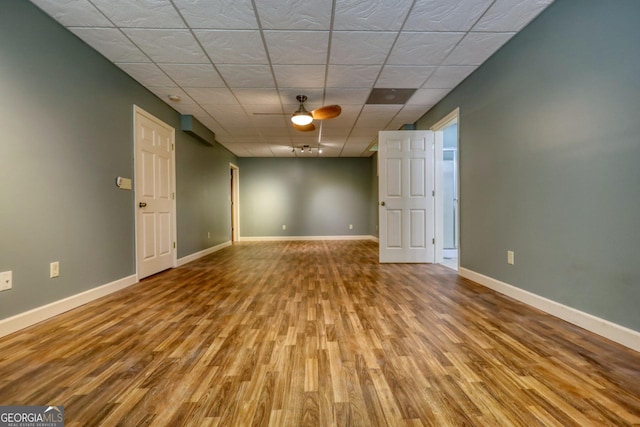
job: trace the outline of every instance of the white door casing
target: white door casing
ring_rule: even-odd
[[[433,152],[434,136],[433,131],[380,131],[378,140],[379,172],[379,255],[380,263],[391,262],[421,263],[434,261],[434,202],[433,198],[434,180],[433,174],[434,160]]]
[[[138,107],[134,107],[135,151],[135,177],[136,233],[137,271],[139,280],[174,266],[176,262],[175,243],[175,153],[174,148],[175,130],[171,127]]]

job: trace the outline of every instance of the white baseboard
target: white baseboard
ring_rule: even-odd
[[[177,260],[177,268],[205,256],[222,249],[231,245],[233,243],[230,241],[228,241],[212,247],[211,247],[193,254],[184,257]]]
[[[240,241],[302,241],[335,240],[378,240],[374,236],[366,235],[346,235],[344,236],[258,236],[240,237]]]
[[[5,319],[0,320],[0,337],[7,335],[35,324],[65,312],[83,305],[94,300],[130,286],[138,282],[137,275],[133,275],[115,281],[80,293],[13,316]]]
[[[459,275],[505,295],[557,317],[636,351],[640,351],[640,332],[625,327],[581,311],[508,284],[465,268],[461,267],[458,270]]]

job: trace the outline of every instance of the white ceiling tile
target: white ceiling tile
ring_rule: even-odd
[[[367,30],[396,31],[400,29],[411,6],[412,0],[351,0],[349,1],[340,1],[336,3],[334,29],[339,30]]]
[[[554,0],[497,0],[473,28],[473,31],[498,31],[513,32],[521,30],[525,26]]]
[[[429,1],[420,1],[416,3],[403,29],[405,31],[443,31],[447,32],[468,31],[493,2],[495,0],[433,0]]]
[[[158,64],[176,83],[182,87],[226,87],[217,71],[209,64]]]
[[[441,66],[433,73],[422,87],[426,89],[428,88],[433,89],[447,88],[450,89],[456,87],[461,82],[477,68],[476,66]]]
[[[235,139],[239,138],[254,137],[260,137],[259,131],[253,127],[249,126],[243,125],[245,126],[235,127],[225,127],[225,129],[231,137]]]
[[[248,29],[258,29],[258,26],[251,0],[172,0],[191,28]]]
[[[347,134],[342,129],[336,128],[333,129],[329,128],[323,128],[321,138],[321,144],[325,146],[336,147],[340,147],[346,142]]]
[[[256,105],[261,104],[276,105],[280,106],[280,98],[277,91],[273,89],[245,88],[239,88],[237,89],[233,89],[233,92],[241,104],[249,104]]]
[[[235,144],[231,143],[229,144],[223,144],[228,150],[232,152],[239,157],[251,157],[251,153],[245,147]]]
[[[180,88],[173,86],[148,86],[147,88],[162,100],[168,104],[173,107],[178,104],[183,105],[195,105],[195,101],[184,91]],[[179,103],[169,100],[169,95],[178,95],[181,99]]]
[[[371,91],[369,88],[358,88],[354,89],[348,88],[337,88],[327,87],[325,93],[325,105],[331,105],[336,104],[340,105],[351,104],[364,104],[368,98]]]
[[[177,103],[172,105],[173,108],[180,113],[183,114],[194,115],[192,116],[207,114],[204,109],[199,106],[195,104],[187,104]]]
[[[480,65],[512,37],[514,33],[472,33],[467,34],[459,44],[443,62],[443,65]]]
[[[422,86],[426,80],[433,72],[437,68],[434,66],[408,66],[386,65],[383,68],[378,80],[375,85],[376,88],[418,88]]]
[[[115,28],[83,28],[73,27],[68,29],[88,44],[112,62],[151,62],[149,58],[136,46],[119,30]]]
[[[236,105],[239,103],[228,88],[193,88],[185,87],[184,90],[197,102],[202,105],[207,104],[216,104],[225,106],[228,105]]]
[[[405,105],[398,113],[394,119],[398,119],[398,120],[402,121],[402,124],[413,123],[420,119],[427,111],[426,107],[419,106]]]
[[[301,156],[288,151],[291,145],[317,145],[319,141],[327,147],[323,156],[370,156],[369,146],[377,140],[377,129],[397,129],[408,123],[414,123],[525,24],[549,4],[551,0],[186,0],[33,0],[48,13],[108,59],[122,67],[172,108],[183,114],[192,114],[216,134],[216,139],[239,156]],[[316,131],[301,133],[292,128],[289,115],[299,107],[294,97],[299,94],[308,95],[306,107],[310,110],[326,105],[339,104],[343,111],[337,118],[314,122]],[[376,87],[420,88],[406,105],[365,105],[374,83]],[[181,102],[169,102],[168,95],[180,95]],[[275,115],[255,115],[254,112],[279,113]]]
[[[349,139],[342,150],[341,157],[360,157],[364,155],[371,142],[372,141],[364,139],[359,138],[355,139]]]
[[[395,115],[399,112],[403,105],[365,105],[355,125],[356,128],[377,128],[379,129],[384,126],[393,119]]]
[[[185,24],[169,0],[92,0],[93,4],[99,8],[103,13],[117,25],[121,27],[156,28],[186,28]]]
[[[307,100],[305,103],[305,108],[310,111],[323,105],[322,99],[323,93],[323,89],[304,87],[306,88],[292,87],[290,88],[280,88],[279,91],[282,104],[286,107],[286,111],[291,111],[292,114],[298,108],[299,104],[296,98],[299,95],[307,95]]]
[[[206,113],[200,114],[195,115],[197,119],[215,133],[216,141],[220,141],[227,139],[231,139],[229,135],[222,127],[218,122]]]
[[[287,126],[281,127],[269,127],[260,129],[260,133],[262,137],[268,140],[278,139],[282,139],[284,138],[288,139],[290,134],[290,127],[291,127],[288,123]]]
[[[388,60],[388,64],[401,65],[439,65],[442,61],[453,49],[456,45],[463,38],[464,33],[455,32],[447,33],[446,32],[440,33],[430,32],[422,33],[402,32],[399,37],[394,47]]]
[[[327,87],[340,88],[372,88],[381,68],[381,65],[372,65],[368,66],[362,65],[329,65],[327,79]]]
[[[280,157],[293,157],[296,155],[292,152],[292,148],[291,145],[277,145],[271,144],[270,143],[269,148],[274,155]]]
[[[331,132],[330,129],[336,130],[341,129],[349,129],[353,127],[362,109],[362,106],[348,104],[350,105],[341,105],[342,110],[340,115],[338,117],[331,119],[322,121],[323,128],[323,132]]]
[[[377,126],[373,127],[355,127],[349,136],[349,138],[359,138],[361,137],[370,140],[378,136],[378,131],[381,129]]]
[[[395,117],[397,118],[392,119],[382,130],[401,130],[405,124],[412,124],[415,122],[411,122],[404,120],[401,118]]]
[[[241,64],[221,64],[216,67],[230,88],[260,88],[271,87],[275,88],[275,83],[271,72],[271,68],[267,65]]]
[[[251,120],[252,125],[259,129],[270,128],[275,128],[282,129],[286,131],[291,124],[290,120],[288,115],[280,114],[282,115],[257,115],[249,114],[250,122]]]
[[[140,83],[146,86],[177,86],[157,65],[150,63],[118,63],[117,65]]]
[[[208,59],[196,41],[188,30],[154,29],[135,29],[129,28],[123,30],[127,36],[155,62],[172,63],[209,63]]]
[[[270,149],[268,145],[264,145],[266,146],[258,146],[246,147],[246,149],[250,152],[252,157],[273,157],[273,154]]]
[[[264,34],[272,64],[325,64],[327,60],[327,56],[329,36],[329,31],[265,31]]]
[[[243,30],[196,30],[194,33],[214,63],[219,64],[268,64],[268,60],[259,31]]]
[[[317,144],[317,132],[305,132],[293,131],[291,135],[291,142],[297,147],[302,147],[303,145],[316,146]]]
[[[105,27],[113,27],[114,25],[96,8],[87,0],[59,0],[55,1],[47,0],[30,0],[35,4],[52,17],[65,26],[77,26],[90,27],[94,26]]]
[[[337,31],[333,33],[331,43],[330,64],[357,64],[361,65],[374,64],[382,64],[386,58],[396,37],[396,33],[386,32],[369,32]]]
[[[280,29],[285,30],[289,29],[312,30],[328,30],[330,27],[332,8],[332,0],[316,0],[312,1],[296,0],[261,0],[256,2],[256,6],[258,10],[259,18],[264,29]]]
[[[244,126],[248,126],[252,127],[251,121],[245,113],[241,106],[223,106],[224,108],[218,105],[215,106],[204,104],[202,106],[205,110],[209,114],[226,129],[232,128],[236,128]]]
[[[450,89],[418,89],[414,95],[408,100],[407,105],[421,105],[430,107],[436,103],[450,91]]]
[[[300,87],[319,88],[324,87],[325,77],[325,65],[274,65],[273,68],[278,86],[285,88],[296,88]]]
[[[282,107],[278,104],[253,104],[243,103],[242,105],[247,114],[259,113],[266,114],[273,116],[282,115],[284,118],[285,113],[282,111]]]

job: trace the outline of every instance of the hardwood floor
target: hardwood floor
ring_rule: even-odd
[[[606,340],[463,279],[445,266],[377,263],[377,244],[367,241],[294,242],[239,243],[187,265],[153,276],[134,286],[0,340],[0,405],[65,405],[66,426],[209,426],[385,426],[575,426],[640,425],[640,354]]]

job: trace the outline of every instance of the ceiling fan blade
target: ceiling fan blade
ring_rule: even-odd
[[[307,125],[303,125],[303,126],[292,123],[293,128],[299,131],[304,132],[313,131],[316,129],[313,123],[311,123]]]
[[[311,112],[313,118],[317,120],[322,120],[334,118],[340,115],[341,111],[341,107],[338,105],[331,105],[322,107],[316,109]]]

